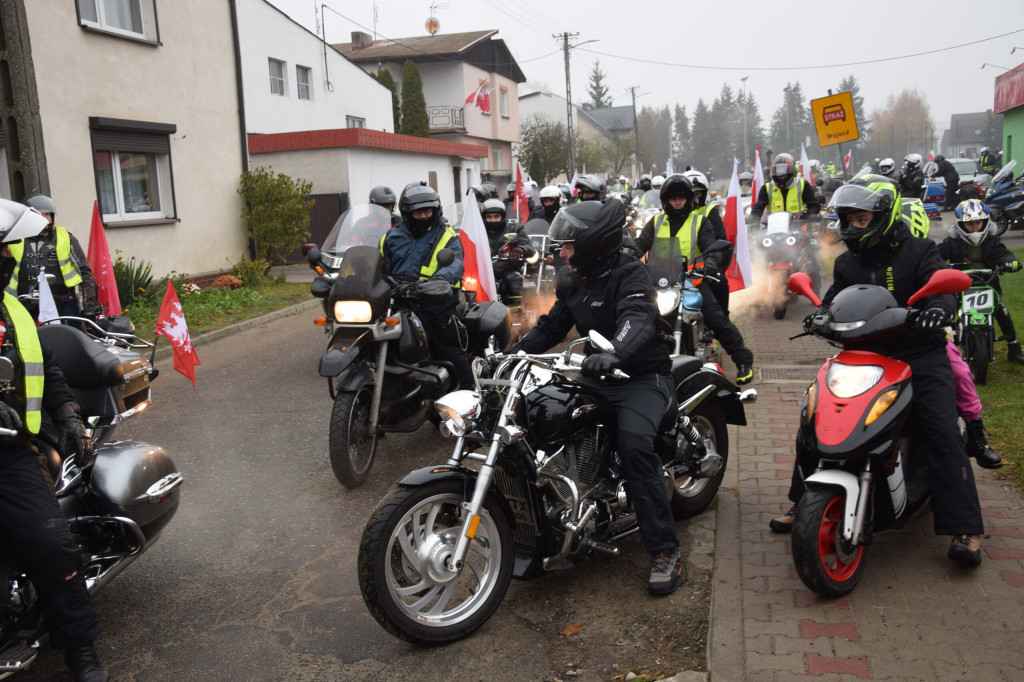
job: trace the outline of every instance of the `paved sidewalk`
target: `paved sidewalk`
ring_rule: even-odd
[[[811,679],[832,680],[1024,680],[1024,511],[1021,496],[1001,483],[996,472],[975,468],[986,531],[983,541],[984,563],[976,570],[960,569],[945,557],[950,538],[933,534],[930,512],[901,530],[880,534],[868,551],[865,575],[851,595],[836,600],[823,600],[806,589],[793,568],[788,535],[771,534],[767,522],[786,510],[800,400],[822,359],[835,350],[814,336],[789,341],[787,337],[800,331],[800,321],[812,308],[808,302],[797,302],[783,321],[774,321],[766,309],[733,315],[754,355],[759,400],[747,409],[748,427],[730,427],[730,463],[717,501],[715,568],[708,651],[710,679],[734,681]]]

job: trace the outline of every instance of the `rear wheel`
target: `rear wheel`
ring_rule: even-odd
[[[796,570],[804,584],[815,593],[831,598],[846,595],[853,590],[863,575],[865,556],[865,546],[854,545],[843,539],[843,521],[846,497],[845,491],[840,488],[829,486],[809,488],[797,505],[791,539],[792,554]]]
[[[675,518],[680,519],[693,517],[704,511],[715,498],[722,482],[728,461],[728,434],[725,420],[718,405],[711,403],[706,403],[694,411],[690,416],[692,423],[702,437],[707,437],[723,460],[722,468],[714,475],[708,478],[697,478],[681,474],[676,478],[670,501]]]
[[[339,392],[334,402],[331,416],[329,438],[329,457],[334,474],[339,482],[348,488],[354,488],[362,484],[367,478],[374,459],[377,436],[370,429],[370,416],[372,401],[372,385],[366,385],[356,390]]]
[[[965,358],[971,370],[976,384],[981,385],[985,384],[987,380],[987,373],[992,351],[991,335],[985,329],[971,329],[967,332],[966,345],[965,343],[967,357]]]
[[[994,236],[1002,236],[1009,229],[1010,223],[1007,218],[1003,217],[999,221],[995,223],[994,230]]]

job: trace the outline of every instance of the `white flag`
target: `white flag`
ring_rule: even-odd
[[[60,316],[46,278],[45,270],[40,269],[38,273],[38,286],[39,302],[37,320],[43,324]],[[54,324],[59,324],[59,322],[51,322]]]
[[[813,186],[815,183],[810,168],[805,146],[803,142],[801,142],[801,157],[800,161],[802,174],[806,182],[807,182]]]
[[[471,193],[463,217],[459,237],[463,247],[463,264],[464,268],[463,283],[465,289],[477,292],[477,301],[493,301],[498,299],[493,271],[488,237],[478,205],[475,194]]]
[[[675,173],[673,163],[671,158],[669,158],[666,164],[665,173],[667,177]]]

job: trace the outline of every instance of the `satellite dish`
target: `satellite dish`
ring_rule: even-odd
[[[440,26],[438,19],[432,16],[425,22],[425,27],[427,31],[430,35],[435,35],[438,33]]]

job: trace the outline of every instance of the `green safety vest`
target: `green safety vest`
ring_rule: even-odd
[[[438,255],[441,250],[446,247],[452,238],[458,239],[458,234],[450,224],[445,226],[444,231],[435,246],[428,264],[421,266],[420,275],[420,279],[427,280],[434,275],[438,268]],[[379,247],[381,255],[384,256],[384,244],[387,235],[381,238]],[[453,288],[457,289],[461,288],[462,282],[453,283]]]
[[[805,185],[804,179],[800,177],[795,185],[788,190],[784,199],[782,195],[782,191],[772,182],[768,185],[769,197],[769,213],[774,213],[784,211],[794,214],[803,212],[805,208],[802,197]]]
[[[697,236],[706,214],[703,207],[699,207],[692,211],[687,219],[690,228],[685,230],[685,224],[677,231],[676,236],[680,244],[681,254],[689,260],[692,260],[701,254]],[[672,237],[668,216],[664,213],[658,213],[654,219],[655,237],[659,239],[667,239]],[[695,251],[691,254],[691,246]]]
[[[18,355],[22,362],[24,370],[25,424],[30,434],[38,434],[41,426],[41,412],[44,384],[44,361],[35,321],[15,296],[5,292],[3,299],[3,304],[8,318],[13,326]]]
[[[71,289],[82,283],[82,279],[71,257],[71,246],[70,235],[64,227],[54,226],[56,241],[56,247],[58,262],[65,287]],[[14,270],[5,292],[17,295],[20,265],[24,251],[24,239],[8,244],[16,263]]]
[[[994,173],[996,161],[995,160],[995,155],[989,152],[987,152],[981,156],[979,160],[979,164],[982,171],[990,174]]]

